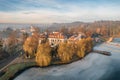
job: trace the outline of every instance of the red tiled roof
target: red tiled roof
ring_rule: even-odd
[[[49,34],[49,38],[57,38],[64,39],[65,37],[62,33],[56,32],[55,33],[51,33]]]

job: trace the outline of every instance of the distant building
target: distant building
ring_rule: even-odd
[[[53,32],[48,35],[49,44],[52,45],[56,45],[62,42],[65,42],[67,39],[67,37],[61,33],[59,32]]]
[[[68,40],[69,43],[73,42],[73,43],[86,37],[86,35],[85,34],[80,32],[79,34],[76,34],[70,37]]]

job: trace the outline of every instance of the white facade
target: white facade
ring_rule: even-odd
[[[64,39],[54,38],[48,38],[50,46],[51,45],[56,45],[62,42],[64,42],[68,39]]]

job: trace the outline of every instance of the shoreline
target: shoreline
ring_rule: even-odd
[[[77,61],[81,60],[83,58],[77,58],[73,60],[71,60],[71,61],[66,63],[62,62],[58,61],[60,62],[55,62],[50,64],[52,65],[41,67],[36,64],[36,62],[32,62],[35,63],[34,65],[26,67],[20,70],[17,71],[17,73],[16,71],[14,75],[10,76],[8,80],[12,80],[18,76],[25,71],[31,68],[47,68],[55,66],[60,66],[70,64]],[[8,68],[5,69],[0,73],[4,73],[3,74],[0,78],[0,80],[2,80],[1,77],[3,77],[6,73],[7,72],[6,69]],[[23,63],[17,63],[13,64],[8,67],[9,68],[11,66],[18,65],[24,63],[25,63],[25,62],[21,62]],[[31,62],[26,62],[26,63],[26,64],[29,63]],[[5,73],[5,71],[6,71],[6,72]]]
[[[56,63],[57,62],[53,63],[50,63],[52,64],[47,66],[41,67],[36,64],[36,65],[24,68],[16,73],[15,74],[14,76],[9,79],[9,80],[13,80],[14,79],[18,76],[25,71],[30,69],[31,68],[45,68],[43,69],[47,68],[60,66],[65,65],[67,65],[78,61],[83,59],[85,58],[77,58],[73,60],[71,60],[71,61],[66,63],[62,62]]]
[[[8,80],[11,80],[12,78],[12,80],[19,76],[20,74],[21,76],[21,73],[25,72],[25,71],[30,69],[31,68],[41,68],[45,69],[45,68],[58,67],[70,64],[70,65],[80,61],[82,61],[82,59],[84,60],[85,57],[86,58],[86,56],[88,56],[92,54],[92,53],[96,53],[95,52],[91,52],[84,57],[84,58],[81,59],[79,58],[75,59],[77,60],[72,60],[68,63],[63,63],[61,62],[57,63],[53,63],[50,65],[46,67],[40,67],[36,65],[27,67],[22,69],[23,70],[20,70],[13,75],[15,76],[13,76]],[[98,45],[97,47],[99,47]],[[97,54],[98,54],[98,53],[97,52]],[[100,55],[101,55],[101,54],[100,53]],[[119,72],[118,71],[118,73],[119,73]]]
[[[86,55],[85,56],[84,58],[79,58],[77,57],[69,62],[65,63],[63,62],[59,62],[61,61],[51,63],[51,65],[43,67],[38,66],[37,64],[30,66],[24,68],[16,72],[13,76],[9,78],[9,80],[13,80],[14,79],[18,76],[25,71],[30,69],[31,68],[46,68],[55,67],[59,66],[66,65],[79,61],[80,61],[86,57],[86,56],[92,53],[97,53],[97,54],[99,53],[93,51],[91,52]],[[16,63],[16,65],[18,64],[20,63]],[[105,54],[105,56],[106,56],[106,55]],[[34,61],[34,63],[35,63],[35,62]],[[13,63],[13,65],[14,65],[14,64]],[[5,72],[4,71],[4,73],[5,73]],[[1,75],[1,77],[2,77],[2,76]]]
[[[87,79],[96,80],[116,80],[120,79],[119,75],[120,73],[120,69],[119,71],[120,65],[118,65],[119,63],[120,58],[119,57],[120,54],[115,52],[117,51],[115,50],[119,50],[120,51],[118,46],[112,45],[110,47],[110,44],[103,44],[101,45],[96,47],[95,49],[102,50],[110,51],[112,55],[110,56],[105,56],[100,54],[92,53],[91,53],[88,55],[82,60],[76,61],[70,64],[66,65],[56,66],[50,67],[46,69],[42,68],[34,68],[34,67],[30,69],[27,70],[14,79],[15,80],[21,80],[22,78],[22,80],[26,79],[25,80],[40,79],[42,79],[40,80],[45,79],[45,80],[49,78],[49,80],[54,80],[52,79],[57,80],[55,79],[62,80],[67,80],[71,79],[76,80],[82,79],[80,80],[89,80]],[[29,76],[32,75],[34,76]],[[42,70],[42,74],[41,72]]]

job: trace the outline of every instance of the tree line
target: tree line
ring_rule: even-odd
[[[98,33],[102,35],[104,37],[109,37],[113,36],[114,37],[115,36],[120,37],[120,21],[96,21],[94,22],[85,23],[83,22],[79,22],[75,23],[75,22],[67,24],[67,23],[62,25],[62,26],[58,24],[57,27],[51,27],[45,30],[48,30],[46,31],[52,30],[62,32],[66,34],[67,34],[71,35],[76,33],[81,32],[85,33],[87,36],[91,36],[92,34],[97,32]],[[58,27],[59,25],[59,29]],[[99,32],[98,30],[99,28]]]
[[[54,47],[52,47],[50,46],[48,41],[44,42],[45,43],[38,44],[38,41],[36,40],[39,40],[34,37],[36,36],[32,36],[27,39],[26,40],[23,46],[23,48],[28,57],[31,58],[35,57],[36,61],[36,64],[37,62],[39,66],[46,66],[50,65],[54,60],[55,62],[56,57],[59,61],[66,63],[70,62],[73,59],[77,57],[78,58],[82,58],[88,53],[92,51],[93,43],[92,44],[92,39],[90,37],[80,40],[76,41],[73,43],[67,42],[63,42],[58,45]]]

